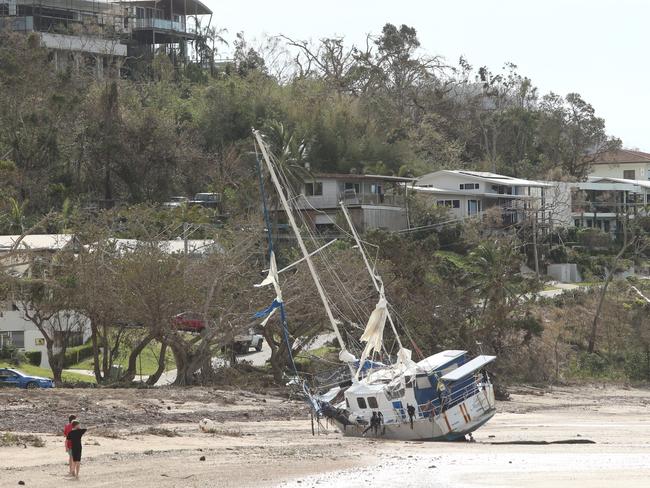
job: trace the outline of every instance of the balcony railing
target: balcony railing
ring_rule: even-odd
[[[151,18],[137,18],[135,20],[134,29],[157,29],[173,31],[180,32],[187,32],[185,26],[182,22],[169,20],[165,19]]]
[[[30,32],[34,30],[34,18],[31,16],[18,16],[16,17],[13,16],[9,17],[0,17],[0,30],[7,29],[14,31],[26,32]]]
[[[347,205],[372,205],[401,207],[405,207],[405,199],[403,195],[373,194],[356,194],[348,192],[340,192],[336,194],[320,195],[300,195],[296,201],[298,208],[307,209],[312,207],[317,208],[334,208],[339,206],[339,202],[343,201]]]

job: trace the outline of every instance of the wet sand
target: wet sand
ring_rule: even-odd
[[[130,425],[127,416],[109,432],[88,433],[85,440],[80,486],[95,487],[320,487],[432,487],[575,487],[650,486],[650,391],[607,388],[582,387],[556,389],[541,396],[537,390],[524,390],[512,396],[512,402],[498,402],[498,413],[488,424],[475,433],[475,443],[423,443],[344,438],[335,431],[312,437],[310,422],[299,404],[294,405],[297,418],[281,419],[292,404],[278,398],[268,398],[264,410],[273,420],[263,420],[249,413],[249,421],[234,421],[222,412],[238,411],[240,417],[259,408],[262,396],[246,395],[240,400],[209,402],[210,395],[187,395],[187,405],[176,399],[171,410],[163,409],[151,425],[176,431],[174,438],[147,434],[140,415],[138,425]],[[21,424],[21,432],[40,433],[47,443],[45,447],[0,447],[0,487],[17,486],[20,480],[30,487],[54,487],[77,483],[65,479],[66,465],[61,438],[34,425],[30,430]],[[217,434],[201,434],[193,414],[191,422],[178,422],[178,412],[198,410],[209,416],[222,417]],[[489,443],[517,441],[554,441],[591,439],[596,444],[510,445]],[[102,392],[93,392],[86,400],[90,404],[102,407]],[[2,419],[2,408],[8,405],[3,395],[0,399],[0,430],[7,430]],[[155,394],[151,401],[164,401],[165,392]],[[40,403],[37,396],[28,398],[37,410]],[[119,400],[128,405],[128,394]],[[165,422],[166,411],[173,422]],[[135,392],[133,401],[142,402]]]

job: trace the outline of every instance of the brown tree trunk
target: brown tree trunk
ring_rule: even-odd
[[[131,351],[129,356],[127,369],[121,377],[119,378],[118,382],[122,384],[127,384],[132,382],[135,377],[137,365],[137,358],[144,349],[154,338],[153,334],[148,334],[145,338],[140,341]]]
[[[166,362],[166,353],[167,345],[166,343],[162,343],[158,360],[158,367],[156,371],[153,375],[150,375],[146,382],[147,385],[154,386],[158,381],[165,370]]]
[[[598,325],[602,308],[608,287],[613,278],[616,267],[619,261],[627,249],[634,241],[633,238],[629,243],[625,243],[614,259],[611,268],[608,272],[600,294],[597,309],[593,320],[588,346],[588,353],[593,353],[595,349]]]
[[[93,349],[93,368],[95,377],[98,384],[102,383],[104,379],[100,366],[99,351],[99,347],[98,336],[99,332],[96,320],[91,319],[91,338]]]

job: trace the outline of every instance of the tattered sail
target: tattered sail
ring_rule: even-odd
[[[385,325],[387,318],[387,301],[384,296],[382,287],[382,292],[379,300],[375,308],[371,314],[363,334],[359,340],[367,343],[361,355],[359,363],[359,367],[356,373],[357,379],[367,359],[373,352],[380,353],[383,345],[383,334]]]
[[[270,268],[267,277],[260,283],[253,286],[258,287],[262,287],[270,285],[272,284],[276,293],[276,297],[270,306],[263,310],[257,312],[254,316],[258,318],[266,317],[261,324],[261,326],[265,326],[274,313],[276,309],[280,307],[283,301],[282,292],[279,283],[278,271],[275,257],[275,253],[271,250],[270,257]]]

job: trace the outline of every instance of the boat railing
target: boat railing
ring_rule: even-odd
[[[433,398],[425,403],[417,405],[414,419],[421,419],[439,415],[443,412],[461,403],[467,399],[479,393],[483,384],[482,382],[474,381],[468,385],[451,393],[445,392],[441,392],[439,397]],[[384,415],[384,423],[407,423],[410,421],[406,407],[394,407],[392,413]]]

